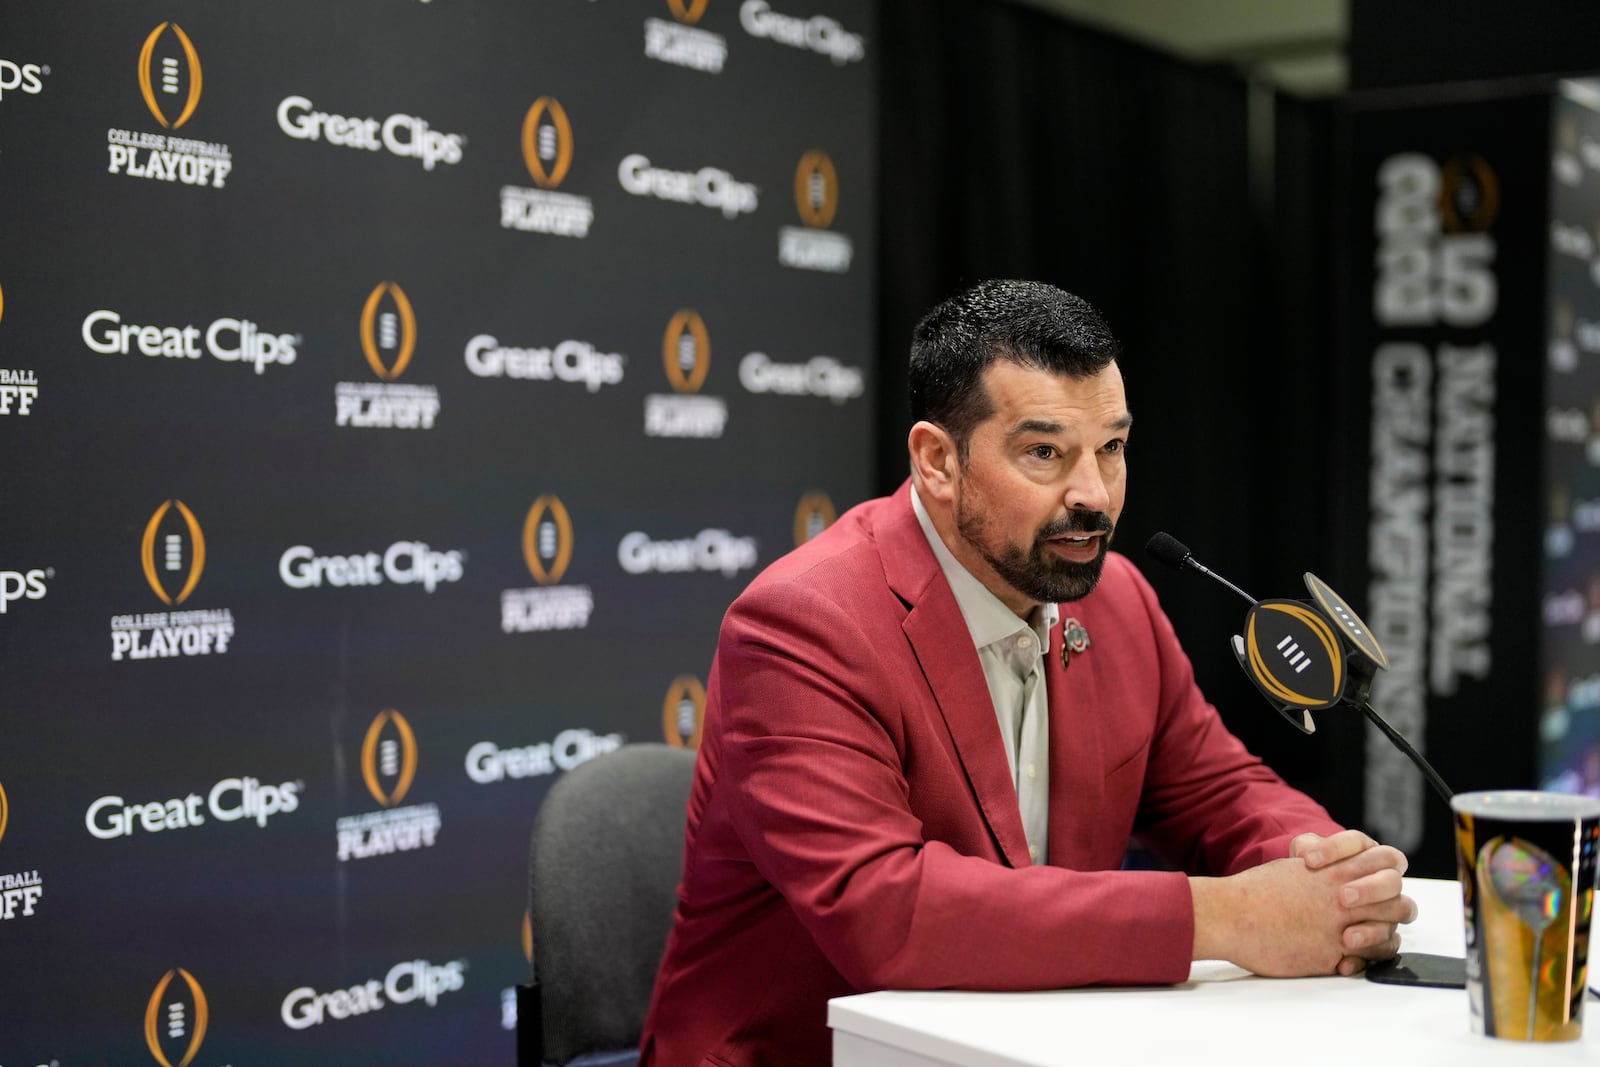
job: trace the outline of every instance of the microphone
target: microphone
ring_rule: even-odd
[[[1156,533],[1145,548],[1157,560],[1179,570],[1192,569],[1226,586],[1250,603],[1241,635],[1232,636],[1234,656],[1263,697],[1297,728],[1308,734],[1316,731],[1311,712],[1343,704],[1360,709],[1421,772],[1436,792],[1448,803],[1453,794],[1437,771],[1373,707],[1369,698],[1376,671],[1388,668],[1388,660],[1369,628],[1343,599],[1310,571],[1302,576],[1312,601],[1276,599],[1258,601],[1231,582],[1197,562],[1189,548],[1165,532]]]
[[[1219,582],[1253,605],[1257,603],[1255,599],[1236,585],[1202,565],[1196,560],[1188,547],[1165,531],[1155,533],[1147,544],[1146,550],[1159,561],[1179,570],[1188,567]]]

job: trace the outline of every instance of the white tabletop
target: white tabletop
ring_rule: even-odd
[[[1383,985],[1360,978],[1264,979],[1217,960],[1194,963],[1188,982],[1175,986],[1004,993],[890,991],[840,998],[829,1002],[835,1067],[1068,1067],[1128,1063],[1167,1065],[1219,1062],[1295,1067],[1308,1064],[1371,1064],[1375,1067],[1580,1064],[1600,1066],[1600,1001],[1587,998],[1584,1034],[1580,1041],[1531,1045],[1472,1034],[1465,990]],[[1419,920],[1402,929],[1402,951],[1462,957],[1464,942],[1458,882],[1407,878],[1405,891],[1419,903]]]

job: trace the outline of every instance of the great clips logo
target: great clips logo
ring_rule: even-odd
[[[150,1053],[161,1067],[188,1067],[195,1059],[202,1045],[209,1022],[209,1008],[204,989],[196,978],[184,968],[169,971],[158,981],[147,1003],[144,1021],[144,1033]]]
[[[55,569],[51,567],[25,570],[0,570],[0,616],[5,615],[12,603],[21,600],[37,601],[44,599],[48,592],[48,582],[55,578]]]
[[[539,497],[532,503],[524,519],[521,538],[522,558],[538,587],[503,590],[501,596],[501,627],[505,634],[579,629],[587,627],[594,605],[592,590],[586,585],[560,585],[570,564],[574,547],[573,527],[569,512],[558,496],[547,494]]]
[[[694,310],[686,309],[675,312],[668,324],[662,342],[663,368],[674,393],[646,395],[644,432],[647,436],[685,438],[721,438],[729,414],[722,398],[697,395],[709,372],[711,353],[710,335],[703,318]]]
[[[848,31],[836,20],[824,14],[803,18],[775,12],[768,0],[743,0],[739,13],[741,27],[752,37],[769,40],[779,44],[829,57],[837,67],[865,59],[865,44],[863,36]]]
[[[19,63],[6,59],[0,59],[0,103],[5,99],[5,94],[19,91],[27,95],[39,95],[43,90],[43,77],[50,76],[51,70],[48,64]]]
[[[835,273],[848,272],[853,256],[853,242],[850,237],[829,230],[839,205],[839,181],[832,159],[825,152],[815,150],[804,153],[797,166],[794,179],[794,197],[797,214],[803,226],[783,226],[779,233],[779,263],[790,268]]]
[[[467,750],[464,768],[469,779],[480,785],[547,775],[569,770],[599,755],[619,748],[626,741],[622,734],[597,734],[588,728],[563,729],[552,740],[524,746],[503,748],[491,741],[476,742]]]
[[[657,541],[642,531],[628,532],[618,544],[618,563],[630,575],[695,573],[719,573],[730,579],[742,571],[754,568],[758,560],[758,546],[755,538],[735,535],[725,530],[708,528],[691,537]]]
[[[698,678],[692,675],[681,675],[669,685],[663,702],[662,713],[663,735],[667,744],[673,747],[698,749],[702,736],[707,696],[704,687]]]
[[[845,365],[830,356],[818,355],[799,363],[779,363],[763,352],[750,352],[739,363],[739,381],[749,393],[825,398],[837,405],[862,396],[865,391],[865,376],[859,368]]]
[[[359,324],[360,345],[364,360],[379,382],[338,382],[335,388],[336,427],[431,430],[440,409],[439,391],[433,385],[400,384],[396,381],[408,368],[415,353],[418,332],[415,311],[406,293],[396,282],[383,281],[373,289],[363,304]]]
[[[143,325],[124,322],[121,313],[110,309],[97,309],[85,317],[79,332],[84,343],[91,351],[107,355],[132,355],[197,360],[208,354],[217,361],[251,366],[258,376],[270,365],[286,366],[295,363],[304,336],[290,333],[274,334],[247,318],[226,317],[214,319],[204,329],[191,323],[183,325]]]
[[[158,601],[173,609],[185,605],[199,586],[207,563],[207,540],[195,512],[181,499],[169,499],[159,504],[146,522],[140,544],[140,566],[147,585]],[[110,622],[113,661],[183,657],[226,653],[236,630],[233,616],[227,607],[115,615]]]
[[[280,579],[289,588],[301,590],[330,586],[336,588],[377,586],[387,584],[419,587],[429,595],[444,584],[459,582],[464,576],[464,553],[458,550],[438,551],[421,541],[396,541],[383,552],[371,551],[340,555],[320,555],[309,545],[293,545],[280,556],[278,571]]]
[[[232,171],[231,151],[226,144],[197,140],[173,133],[190,122],[201,102],[204,79],[199,53],[189,35],[176,22],[162,22],[149,32],[140,49],[137,65],[137,82],[144,105],[165,133],[117,128],[108,131],[109,173],[186,185],[221,188]]]
[[[536,188],[505,186],[501,189],[501,228],[577,238],[585,238],[593,221],[593,207],[590,198],[556,191],[564,180],[573,161],[574,143],[572,125],[565,110],[555,97],[541,96],[529,107],[521,128],[521,145],[524,162]]]
[[[421,1004],[429,1008],[435,1007],[441,996],[464,989],[467,960],[455,960],[441,966],[419,959],[400,962],[391,967],[383,979],[372,979],[328,992],[319,992],[312,986],[298,987],[285,996],[280,1008],[280,1019],[291,1030],[305,1030],[328,1022],[384,1010],[389,1005]]]
[[[702,167],[696,171],[677,171],[654,166],[646,155],[634,153],[623,158],[618,165],[618,179],[622,188],[631,195],[687,204],[694,204],[718,211],[729,220],[755,211],[759,204],[759,188],[754,184],[738,180],[729,172],[717,167]]]
[[[37,870],[0,873],[0,922],[32,917],[35,913],[43,895],[43,881]],[[0,841],[4,838],[10,812],[8,800],[4,787],[0,784]]]
[[[251,776],[221,778],[203,795],[196,792],[164,799],[130,803],[120,794],[103,795],[91,803],[83,819],[87,831],[99,841],[134,837],[138,832],[158,833],[199,827],[211,819],[223,823],[253,823],[263,830],[274,816],[298,811],[305,782],[295,781],[267,784]]]
[[[708,8],[708,0],[666,0],[666,5],[675,21],[670,22],[657,18],[646,18],[644,25],[644,55],[650,59],[711,74],[721,73],[727,59],[727,42],[721,35],[694,27]]]
[[[418,743],[409,721],[396,709],[386,709],[374,717],[363,737],[360,752],[361,777],[369,793],[382,810],[340,817],[336,824],[337,858],[342,862],[432,847],[443,822],[436,804],[398,806],[411,790],[419,762]]]
[[[454,165],[461,161],[466,140],[463,135],[439,133],[424,118],[397,112],[382,120],[370,117],[347,116],[316,110],[310,98],[291,94],[281,101],[275,114],[280,131],[294,139],[307,142],[323,141],[339,147],[374,152],[386,150],[394,156],[419,161],[425,171],[433,171],[439,164]]]

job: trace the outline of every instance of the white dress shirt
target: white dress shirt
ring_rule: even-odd
[[[1048,710],[1044,658],[1049,652],[1049,635],[1058,618],[1058,608],[1052,602],[1034,610],[1028,620],[1021,619],[962,565],[942,541],[914,487],[911,494],[915,515],[951,588],[978,653],[992,699],[1016,792],[1031,859],[1037,864],[1047,859],[1049,787]]]

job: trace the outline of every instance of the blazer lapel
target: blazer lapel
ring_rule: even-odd
[[[911,508],[908,483],[894,496],[892,506],[879,518],[875,532],[889,585],[911,608],[902,625],[936,701],[983,816],[999,848],[1013,868],[1031,865],[1017,798],[992,701],[979,660],[959,608]]]
[[[1103,812],[1105,790],[1103,736],[1091,720],[1092,709],[1102,707],[1095,670],[1084,659],[1093,654],[1092,649],[1071,656],[1064,667],[1061,655],[1065,625],[1070,616],[1086,620],[1092,613],[1080,602],[1060,605],[1060,618],[1051,633],[1050,653],[1046,662],[1046,680],[1049,711],[1049,757],[1051,792],[1048,854],[1053,866],[1076,866],[1095,853],[1096,820],[1082,818],[1083,812]]]

